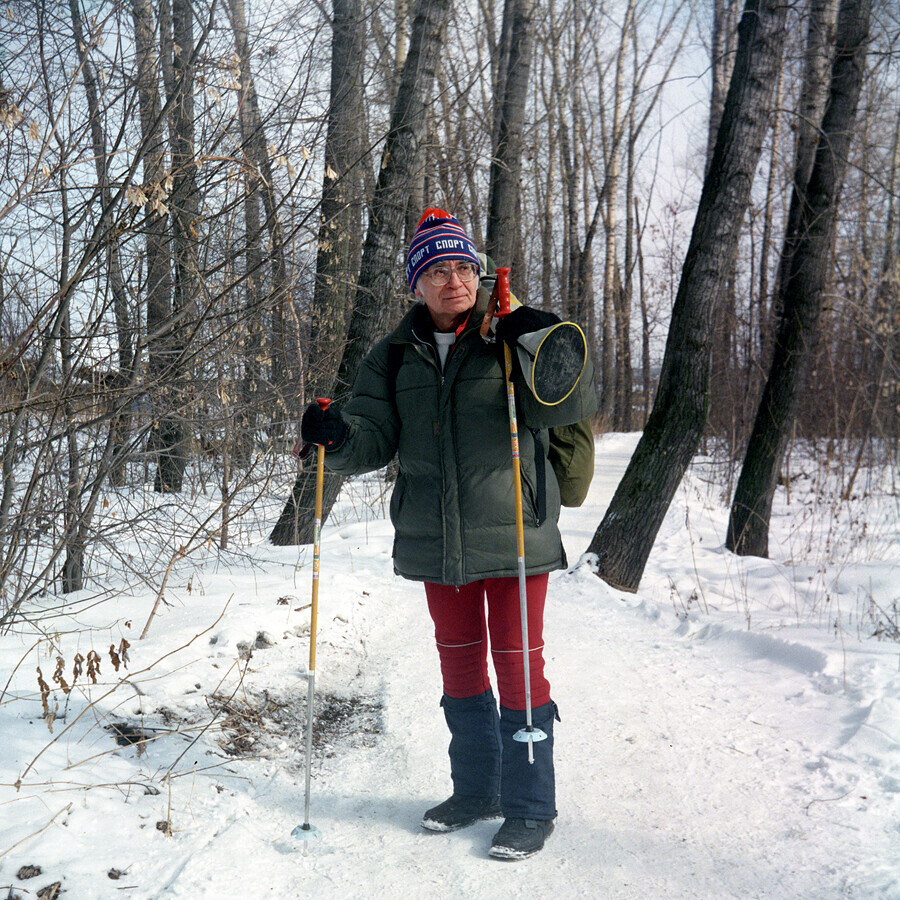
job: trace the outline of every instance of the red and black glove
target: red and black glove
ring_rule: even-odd
[[[515,347],[518,338],[525,334],[532,333],[559,323],[561,319],[555,314],[530,307],[520,306],[498,321],[495,330],[496,340],[505,342],[511,347]]]
[[[345,440],[347,432],[347,427],[339,410],[336,406],[332,405],[323,410],[318,403],[311,403],[304,412],[301,421],[301,436],[303,441],[309,444],[323,445],[327,449],[337,449]]]

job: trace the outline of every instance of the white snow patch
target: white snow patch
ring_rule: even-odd
[[[798,515],[815,501],[799,484],[775,505],[772,560],[738,559],[723,550],[727,511],[704,459],[692,467],[667,516],[637,595],[623,594],[597,579],[585,551],[637,441],[637,435],[609,435],[598,440],[596,478],[584,507],[564,510],[561,522],[571,568],[550,579],[545,630],[547,670],[562,717],[556,728],[558,824],[543,853],[514,865],[486,856],[496,822],[441,836],[420,829],[421,814],[450,793],[437,656],[421,586],[394,578],[383,485],[372,477],[349,485],[323,535],[316,678],[319,729],[313,762],[310,818],[322,839],[297,843],[289,834],[303,820],[305,703],[309,646],[310,548],[273,548],[263,538],[279,508],[259,513],[259,530],[242,555],[205,550],[176,568],[147,640],[137,640],[159,585],[139,586],[109,574],[103,587],[116,598],[96,604],[93,594],[41,600],[41,619],[0,636],[0,885],[25,898],[57,880],[71,898],[370,897],[394,893],[416,898],[508,897],[513,890],[553,898],[900,898],[900,647],[885,638],[900,595],[900,539],[895,500],[868,497],[872,543],[822,513]],[[74,655],[95,650],[102,660],[96,686],[82,675],[68,696],[52,678],[59,656],[69,684]],[[130,641],[128,670],[113,671],[107,648]],[[58,716],[48,731],[35,668],[51,688],[46,703]],[[146,740],[119,745],[112,724],[137,728]],[[136,534],[134,546],[161,546],[162,534]],[[21,879],[22,866],[41,866],[40,877]]]

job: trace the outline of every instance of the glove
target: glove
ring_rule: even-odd
[[[324,410],[316,403],[311,403],[304,412],[301,421],[301,435],[304,442],[311,444],[323,445],[328,449],[336,449],[342,444],[346,437],[347,427],[337,406],[331,405]]]
[[[522,335],[543,329],[559,323],[561,319],[552,313],[525,306],[520,306],[498,321],[495,330],[497,340],[502,341],[513,347]]]

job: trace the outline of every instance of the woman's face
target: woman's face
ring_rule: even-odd
[[[478,285],[479,281],[477,277],[468,282],[461,282],[456,273],[456,268],[461,265],[472,265],[463,261],[455,260],[439,262],[422,272],[416,283],[415,295],[423,301],[427,307],[437,330],[443,332],[453,332],[464,320],[475,304]],[[453,273],[447,284],[438,287],[431,281],[430,272],[438,265],[452,269]]]

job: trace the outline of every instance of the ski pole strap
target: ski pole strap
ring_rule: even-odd
[[[494,317],[505,317],[511,310],[511,304],[509,282],[509,267],[498,267],[495,271],[495,283],[479,331],[483,340],[490,341],[489,330]]]
[[[486,341],[490,341],[490,327],[499,303],[498,287],[496,283],[490,296],[489,302],[479,330],[481,338]]]
[[[535,450],[534,454],[536,473],[537,508],[536,512],[537,518],[536,524],[538,527],[546,520],[547,512],[545,456],[539,429],[530,428],[534,443]]]

